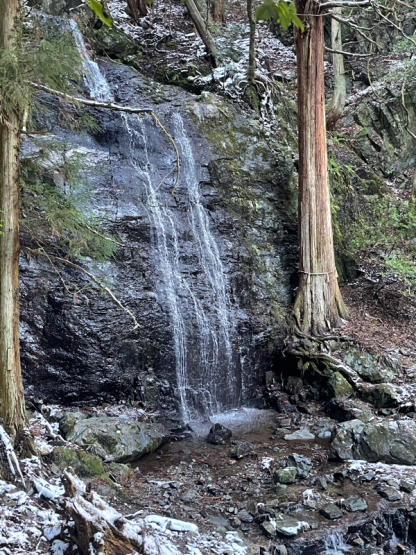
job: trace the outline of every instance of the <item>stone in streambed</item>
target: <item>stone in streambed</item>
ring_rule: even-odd
[[[400,481],[400,489],[405,492],[407,493],[411,493],[414,491],[415,487],[415,483],[411,481],[403,479],[403,480]]]
[[[206,439],[207,442],[213,444],[223,444],[224,442],[232,437],[232,432],[226,427],[219,423],[215,423],[212,427],[209,432]]]
[[[361,512],[366,510],[368,506],[367,505],[366,501],[362,498],[358,496],[350,496],[345,500],[344,505],[345,509],[349,512]]]
[[[293,453],[287,457],[287,467],[293,467],[297,469],[297,475],[301,478],[307,478],[308,474],[312,468],[313,464],[306,456],[297,454],[298,453]]]
[[[332,503],[329,503],[325,505],[320,509],[320,513],[326,518],[330,520],[336,520],[342,517],[344,515],[343,514],[340,508],[336,505]]]
[[[300,429],[295,432],[291,434],[286,434],[284,437],[285,440],[290,441],[295,441],[308,440],[315,439],[315,436],[310,432],[308,428],[304,427],[301,427]]]
[[[287,468],[276,470],[273,475],[273,478],[275,483],[286,484],[290,484],[294,483],[297,475],[297,469],[293,467],[287,467]]]
[[[386,485],[382,485],[377,488],[377,491],[381,497],[382,497],[388,501],[392,502],[396,501],[400,501],[402,497],[402,495],[396,488]]]
[[[253,444],[252,444],[248,442],[235,442],[231,447],[230,451],[230,455],[231,457],[239,459],[244,457],[250,455],[254,448]]]
[[[311,527],[309,523],[291,516],[279,513],[276,517],[277,518],[262,522],[260,526],[263,532],[267,537],[272,538],[276,537],[279,534],[288,537],[296,536],[300,532],[308,529]]]

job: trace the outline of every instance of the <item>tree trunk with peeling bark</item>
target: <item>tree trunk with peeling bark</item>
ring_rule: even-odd
[[[305,333],[320,334],[325,333],[329,328],[340,326],[342,318],[347,318],[348,314],[339,290],[334,254],[329,185],[327,163],[323,61],[324,51],[323,22],[319,10],[319,4],[311,0],[297,0],[296,7],[300,18],[305,27],[304,32],[295,28],[295,38],[297,58],[298,93],[299,163],[299,201],[298,206],[299,224],[299,288],[293,311],[296,326]]]
[[[344,65],[344,56],[341,54],[333,53],[334,88],[333,95],[330,101],[326,107],[326,125],[328,130],[334,129],[336,123],[341,117],[345,107],[346,97],[346,83]],[[333,18],[331,20],[331,49],[342,51],[342,46],[341,23]],[[342,7],[335,7],[332,11],[341,15],[342,11]]]
[[[0,217],[2,221],[0,240],[0,417],[5,428],[13,434],[26,422],[24,396],[21,374],[19,343],[19,220],[18,172],[19,118],[17,113],[5,113],[3,107],[0,124]],[[11,50],[15,44],[20,7],[19,0],[0,0],[0,49]]]

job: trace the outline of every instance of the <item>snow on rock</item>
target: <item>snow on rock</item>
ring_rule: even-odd
[[[187,532],[198,533],[198,526],[192,523],[186,522],[179,520],[171,518],[155,515],[150,515],[145,518],[145,522],[157,524],[162,530],[170,530],[180,532]]]

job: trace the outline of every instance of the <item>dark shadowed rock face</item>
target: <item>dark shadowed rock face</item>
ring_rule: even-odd
[[[100,264],[85,260],[80,263],[109,285],[119,299],[134,313],[141,327],[134,332],[131,319],[104,294],[89,285],[88,278],[72,268],[59,267],[63,279],[73,292],[73,283],[84,290],[76,296],[68,292],[47,259],[21,256],[21,335],[23,371],[28,392],[39,394],[49,401],[73,404],[123,400],[146,401],[172,415],[181,407],[185,419],[196,413],[213,413],[249,402],[280,347],[284,312],[290,297],[290,279],[296,264],[295,207],[292,158],[289,148],[265,138],[259,121],[241,113],[214,96],[196,97],[175,87],[164,87],[146,80],[121,65],[101,63],[117,103],[153,108],[169,133],[174,137],[181,159],[181,175],[174,197],[167,203],[175,176],[169,176],[157,192],[152,192],[176,162],[170,141],[151,117],[124,116],[117,112],[91,110],[102,132],[77,134],[59,125],[60,102],[49,97],[50,113],[41,117],[41,127],[51,133],[43,139],[60,138],[86,154],[89,178],[96,192],[91,208],[104,215],[109,228],[120,233],[127,247],[118,249],[113,260]],[[35,147],[26,138],[22,151],[23,161]]]

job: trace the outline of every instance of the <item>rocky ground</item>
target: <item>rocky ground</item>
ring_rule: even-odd
[[[127,405],[74,409],[55,406],[41,406],[34,398],[30,402],[34,411],[29,428],[38,449],[38,456],[27,457],[21,461],[25,488],[18,474],[11,475],[7,462],[7,454],[3,451],[1,488],[3,521],[0,553],[75,553],[71,546],[71,520],[66,513],[63,478],[69,467],[105,503],[129,522],[145,524],[155,538],[170,545],[171,553],[210,554],[263,554],[352,553],[356,554],[411,553],[416,535],[416,439],[416,388],[413,375],[391,357],[383,358],[358,351],[347,344],[331,353],[340,370],[327,378],[312,370],[302,375],[291,366],[266,374],[267,385],[262,394],[264,409],[242,409],[185,425],[158,422],[157,414]]]

